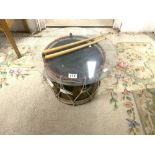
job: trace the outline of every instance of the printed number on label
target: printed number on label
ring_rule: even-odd
[[[73,74],[69,73],[68,76],[70,78],[76,79],[77,78],[77,74]]]

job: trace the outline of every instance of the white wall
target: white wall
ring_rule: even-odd
[[[120,19],[115,21],[121,21],[122,25],[121,28],[121,32],[155,32],[155,18],[154,20],[140,19]]]

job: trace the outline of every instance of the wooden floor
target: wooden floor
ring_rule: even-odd
[[[113,26],[113,24],[114,20],[112,19],[46,19],[46,26]]]

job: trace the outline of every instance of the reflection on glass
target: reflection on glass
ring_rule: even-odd
[[[88,76],[90,79],[94,77],[94,74],[96,66],[96,61],[89,61],[87,62],[88,72]]]
[[[108,70],[108,68],[103,69],[103,72],[107,72]]]

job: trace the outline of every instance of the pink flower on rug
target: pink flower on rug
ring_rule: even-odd
[[[129,95],[130,91],[129,91],[125,88],[123,92],[122,93],[122,94],[127,95]]]
[[[20,74],[21,73],[21,69],[19,67],[16,71],[16,74]]]
[[[0,81],[2,84],[5,80],[6,82],[6,78],[1,78]]]
[[[122,68],[123,69],[127,67],[127,64],[126,63],[122,61],[123,62],[119,62],[117,65],[117,67]]]
[[[128,102],[124,102],[123,105],[127,108],[132,108],[133,104],[132,102],[126,101]]]

